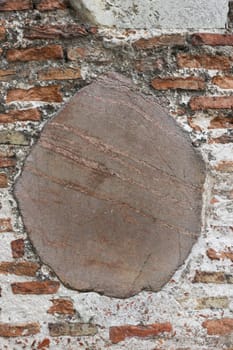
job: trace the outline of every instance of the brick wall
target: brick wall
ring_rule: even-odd
[[[68,6],[65,0],[12,0],[0,1],[0,30],[1,50],[0,83],[1,87],[0,108],[0,283],[1,290],[0,305],[0,349],[74,349],[97,350],[103,349],[162,350],[228,350],[233,349],[233,213],[233,118],[232,114],[233,100],[233,36],[230,21],[228,30],[216,32],[174,33],[170,32],[104,29],[84,25]],[[74,93],[100,75],[109,71],[118,71],[131,78],[145,94],[150,94],[169,110],[170,114],[190,135],[194,147],[199,148],[206,162],[207,174],[204,197],[202,234],[186,262],[159,293],[143,292],[129,299],[122,300],[101,296],[95,293],[79,293],[65,288],[50,269],[42,264],[28,240],[12,193],[15,180],[19,175],[26,157],[45,124]],[[232,21],[232,5],[228,18]]]

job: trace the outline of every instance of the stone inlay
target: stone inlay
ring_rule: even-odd
[[[94,291],[117,297],[128,297],[144,289],[157,291],[167,282],[179,265],[183,263],[200,232],[201,224],[202,190],[205,174],[203,161],[192,146],[189,138],[174,121],[153,99],[138,93],[132,83],[120,75],[110,74],[85,87],[72,98],[53,120],[46,125],[39,140],[28,157],[22,174],[16,185],[15,192],[27,231],[33,244],[44,263],[48,264],[65,284],[80,291]]]
[[[77,9],[79,14],[81,14],[87,18],[93,23],[100,25],[121,28],[131,28],[142,29],[146,28],[159,29],[215,29],[220,28],[225,29],[227,22],[227,15],[229,10],[228,6],[229,0],[184,0],[180,1],[168,0],[107,0],[70,0],[73,7]]]

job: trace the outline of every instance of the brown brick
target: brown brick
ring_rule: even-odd
[[[205,54],[201,55],[179,54],[177,56],[177,63],[180,68],[199,68],[210,69],[227,70],[231,68],[232,62],[231,58],[229,57],[218,55],[209,55]]]
[[[233,44],[233,35],[231,34],[225,34],[205,33],[197,33],[192,35],[192,44],[195,45],[201,45],[220,46],[232,46]]]
[[[194,77],[188,77],[186,78],[156,78],[152,80],[151,84],[154,89],[161,90],[171,89],[194,90],[200,90],[205,88],[205,82],[203,79]]]
[[[207,329],[207,334],[210,335],[228,335],[232,333],[233,333],[233,319],[231,318],[223,318],[221,319],[207,320],[202,323],[202,326]]]
[[[122,326],[110,327],[109,336],[110,336],[110,340],[115,344],[120,342],[124,340],[128,337],[141,337],[141,338],[157,336],[159,334],[166,332],[170,332],[172,331],[172,327],[170,323],[166,322],[167,323],[156,323],[144,326],[140,325],[132,326],[134,325],[126,325]]]
[[[53,294],[57,292],[61,283],[54,281],[33,281],[31,282],[22,282],[14,283],[11,285],[13,293],[16,294],[38,294],[36,295],[43,294]]]
[[[233,251],[229,250],[230,251],[222,251],[218,252],[213,249],[214,248],[209,248],[206,253],[208,257],[212,260],[228,259],[232,261],[233,263]]]
[[[25,248],[24,240],[22,239],[18,239],[11,242],[11,244],[12,254],[13,258],[20,258],[24,256]]]
[[[40,326],[38,323],[34,323],[16,324],[18,325],[10,324],[0,323],[0,336],[3,337],[10,337],[29,336],[34,335],[40,332]]]
[[[50,344],[50,339],[46,338],[44,339],[40,342],[38,343],[37,350],[47,350],[45,349],[49,348]]]
[[[0,27],[0,40],[4,40],[5,38],[6,32],[5,27],[1,26]],[[0,5],[1,7],[1,2]]]
[[[63,0],[40,0],[40,1],[36,3],[36,9],[40,11],[45,11],[61,9],[62,10],[66,8],[67,6],[67,1]]]
[[[232,109],[233,107],[233,96],[201,96],[199,97],[195,97],[191,98],[190,102],[190,106],[192,110],[196,110],[215,109]]]
[[[212,79],[212,83],[216,85],[221,88],[226,89],[233,89],[233,76],[216,76]]]
[[[153,59],[148,58],[146,59],[135,60],[134,67],[137,71],[142,72],[149,72],[154,70],[158,70],[163,71],[165,67],[166,64],[164,59],[163,58]]]
[[[62,102],[62,96],[60,90],[60,86],[54,85],[53,86],[37,87],[32,88],[28,89],[13,89],[8,91],[6,102],[9,103],[15,101],[32,101],[53,102]]]
[[[16,159],[13,157],[1,157],[0,155],[0,168],[4,168],[13,167],[16,165]]]
[[[185,44],[186,42],[186,37],[182,35],[178,34],[174,34],[168,35],[170,34],[166,34],[164,35],[158,36],[146,39],[142,38],[138,40],[133,43],[133,47],[136,49],[152,49],[159,46],[181,46]]]
[[[0,221],[0,232],[2,233],[7,232],[11,232],[13,230],[11,222],[11,219],[9,218],[3,219],[5,218],[1,218]]]
[[[53,304],[49,309],[47,312],[50,314],[58,314],[69,315],[73,315],[75,314],[75,310],[72,301],[67,299],[54,299],[52,300],[51,300]]]
[[[49,70],[39,72],[38,78],[41,80],[65,80],[80,79],[82,78],[80,68],[50,68],[52,69],[47,69]]]
[[[81,47],[70,47],[72,48],[68,48],[67,52],[67,56],[68,60],[73,61],[75,61],[84,58],[90,54],[89,50],[87,48]]]
[[[215,167],[215,170],[222,172],[230,173],[233,172],[233,161],[223,161],[219,162]]]
[[[0,70],[0,81],[7,81],[15,77],[16,75],[16,71],[12,70]]]
[[[224,272],[212,272],[200,271],[196,271],[195,278],[194,276],[193,283],[213,283],[217,284],[228,283],[230,282],[230,280],[227,275],[226,276]]]
[[[6,113],[2,114],[0,112],[0,123],[10,123],[28,121],[40,121],[41,119],[41,115],[40,111],[36,108],[32,108],[34,109],[20,110],[12,110]]]
[[[61,39],[65,38],[66,39],[85,36],[92,33],[94,30],[94,28],[90,28],[88,29],[83,26],[78,25],[74,24],[70,25],[68,24],[66,25],[50,25],[34,26],[25,28],[24,33],[24,37],[32,40],[35,39]]]
[[[86,323],[71,323],[65,322],[67,323],[49,323],[49,332],[50,336],[54,337],[63,336],[86,336],[95,335],[97,332],[97,327],[94,325]]]
[[[222,128],[233,128],[233,118],[232,116],[226,117],[222,116],[218,116],[214,118],[210,121],[209,129]]]
[[[24,49],[11,49],[7,51],[7,55],[6,56],[7,60],[11,62],[20,61],[31,61],[36,60],[34,61],[53,60],[62,59],[63,57],[63,50],[61,46],[59,45],[48,45],[50,46],[36,47]]]
[[[0,265],[0,274],[12,274],[20,276],[35,276],[35,275],[38,270],[40,266],[36,263],[30,262],[1,262]]]
[[[196,309],[220,309],[227,308],[229,305],[229,299],[226,297],[205,297],[203,298],[197,299],[197,305]]]
[[[6,174],[4,173],[0,173],[0,188],[4,188],[8,187],[8,179]]]
[[[225,134],[219,137],[215,138],[210,138],[208,142],[210,144],[223,144],[232,143],[233,141],[233,135],[229,135]]]
[[[0,3],[0,11],[16,11],[27,10],[32,9],[32,1],[30,0],[1,0]]]

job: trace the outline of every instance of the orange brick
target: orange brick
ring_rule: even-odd
[[[32,108],[34,109],[20,110],[12,110],[7,113],[1,114],[0,115],[0,123],[10,123],[26,121],[40,121],[41,117],[41,113],[40,112],[37,108]]]
[[[0,173],[0,188],[4,188],[8,187],[8,179],[6,174],[4,173]]]
[[[0,323],[0,336],[3,337],[10,337],[29,336],[34,335],[40,332],[40,326],[38,323],[34,323],[16,324],[18,325],[10,324]]]
[[[36,9],[40,11],[45,11],[61,9],[61,10],[66,8],[67,6],[67,1],[63,0],[40,0],[39,3],[36,3]]]
[[[0,274],[12,274],[20,276],[35,276],[35,275],[38,270],[40,266],[36,263],[30,262],[1,262],[0,265]]]
[[[207,334],[210,335],[228,335],[233,333],[233,319],[231,318],[223,318],[221,319],[207,320],[202,323],[202,326],[207,329]]]
[[[52,300],[51,300],[53,304],[49,309],[47,312],[50,314],[54,314],[69,315],[73,315],[75,314],[75,310],[72,301],[67,299],[54,299]]]
[[[12,254],[13,258],[20,258],[24,256],[25,247],[24,240],[22,239],[18,239],[11,242],[11,244]]]
[[[22,49],[8,49],[6,57],[9,62],[22,61],[34,61],[53,60],[62,59],[63,57],[63,50],[61,46],[59,45],[51,45],[49,46],[37,47]]]
[[[9,218],[3,219],[5,218],[1,218],[0,221],[0,232],[11,232],[13,230],[11,222],[11,219]]]
[[[0,11],[16,11],[27,10],[32,9],[32,1],[30,0],[4,0],[0,2]]]
[[[60,86],[54,85],[53,86],[37,87],[32,88],[28,89],[13,89],[8,91],[6,102],[9,103],[15,101],[32,101],[53,102],[62,102],[62,96],[60,90]]]
[[[221,88],[226,89],[233,89],[233,76],[216,76],[212,79],[212,83],[216,85]]]
[[[231,58],[229,57],[218,55],[211,55],[205,54],[201,55],[179,54],[177,56],[177,63],[180,68],[201,68],[213,70],[213,69],[218,70],[228,70],[231,68],[232,62]]]
[[[11,286],[12,290],[14,294],[53,294],[57,292],[61,283],[54,281],[33,281],[31,282],[23,282],[13,283]]]
[[[205,88],[205,82],[203,79],[194,77],[188,77],[186,78],[156,78],[152,80],[151,84],[154,89],[161,90],[172,89],[191,90],[201,90]]]

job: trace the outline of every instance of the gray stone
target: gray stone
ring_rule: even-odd
[[[15,193],[19,203],[24,222],[33,244],[44,263],[49,264],[65,284],[81,291],[94,291],[117,297],[129,297],[144,289],[157,291],[165,284],[187,256],[201,229],[202,188],[205,176],[203,161],[192,146],[188,137],[155,101],[135,91],[135,86],[122,76],[112,74],[98,80],[77,93],[52,121],[48,123],[26,161],[23,172],[16,185]]]
[[[71,0],[71,4],[81,13],[92,22],[104,26],[115,26],[119,28],[143,28],[166,29],[211,29],[224,28],[227,22],[228,6],[229,0],[181,0],[176,1],[172,0],[111,0]]]

